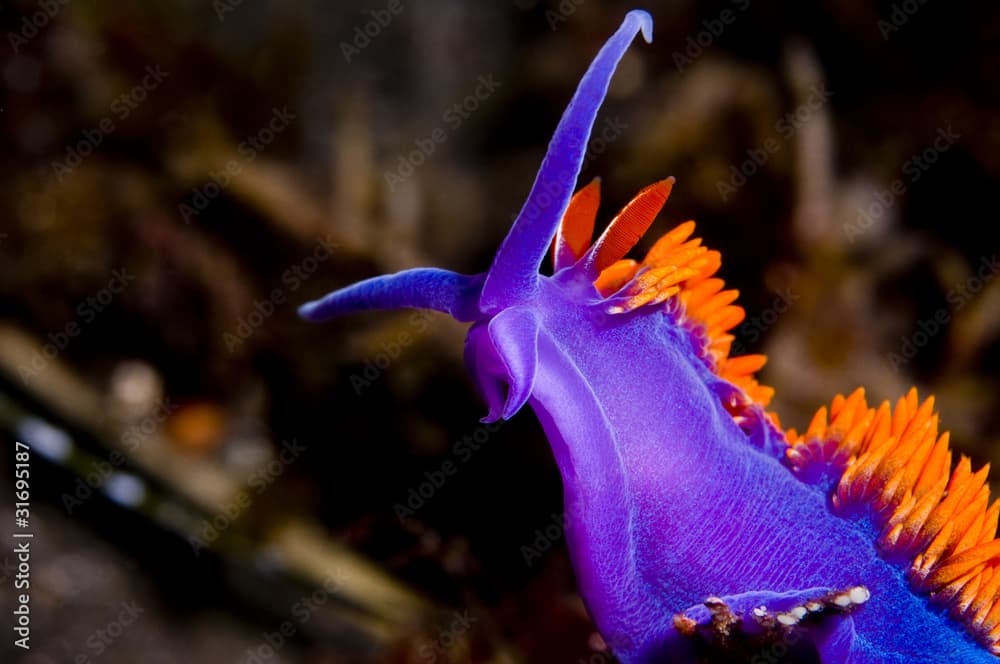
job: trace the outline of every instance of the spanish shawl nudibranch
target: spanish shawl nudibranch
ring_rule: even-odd
[[[659,239],[641,262],[624,258],[653,221],[671,191],[673,178],[646,187],[617,215],[596,242],[591,242],[600,189],[597,180],[573,192],[595,117],[617,63],[639,30],[651,42],[652,20],[646,12],[631,11],[591,64],[557,127],[528,198],[487,273],[469,276],[428,268],[371,278],[301,307],[301,316],[316,321],[360,310],[411,307],[438,310],[471,323],[464,357],[490,409],[486,421],[512,417],[526,402],[534,409],[551,443],[564,483],[568,543],[583,598],[601,634],[622,662],[702,661],[720,654],[727,661],[777,661],[789,655],[822,662],[993,662],[1000,651],[1000,540],[995,538],[1000,502],[990,503],[985,468],[975,473],[964,456],[952,472],[947,432],[940,435],[932,397],[921,402],[913,390],[894,405],[869,406],[861,389],[820,409],[804,434],[782,430],[777,417],[765,409],[773,392],[752,376],[766,361],[761,355],[730,357],[731,330],[745,315],[718,277],[720,255],[691,238],[694,222],[683,223]],[[539,268],[551,245],[555,270],[551,277],[539,275]]]

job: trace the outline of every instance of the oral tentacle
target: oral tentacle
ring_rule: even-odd
[[[409,308],[428,309],[446,313],[463,322],[475,320],[478,316],[478,298],[485,274],[465,275],[437,268],[417,268],[389,275],[384,275],[365,280],[328,294],[321,299],[304,304],[298,310],[299,315],[307,321],[320,322],[334,317],[365,310]]]

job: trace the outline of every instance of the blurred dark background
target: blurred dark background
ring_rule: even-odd
[[[562,539],[560,479],[531,412],[489,429],[461,361],[463,326],[438,315],[370,314],[313,327],[296,318],[297,305],[360,278],[421,264],[484,271],[530,186],[552,130],[590,60],[632,4],[584,0],[307,2],[233,0],[124,3],[53,0],[0,3],[4,37],[0,107],[0,418],[9,449],[0,463],[0,522],[5,532],[31,532],[31,651],[17,649],[6,626],[0,659],[38,664],[69,662],[612,662],[586,618]],[[737,330],[738,348],[770,355],[762,380],[778,389],[774,405],[786,425],[801,427],[833,394],[866,385],[871,400],[894,399],[913,385],[934,395],[955,447],[979,463],[1000,459],[1000,293],[996,201],[1000,169],[1000,14],[995,3],[734,0],[730,2],[652,2],[655,43],[635,45],[622,63],[598,122],[581,183],[602,175],[605,222],[644,185],[671,174],[679,182],[651,237],[690,217],[724,258],[722,276],[741,291],[748,318]],[[14,440],[32,444],[30,524],[20,529],[14,514]],[[17,561],[9,546],[0,557],[4,616],[14,609]]]

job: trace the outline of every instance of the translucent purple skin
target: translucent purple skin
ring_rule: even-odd
[[[790,641],[813,644],[822,662],[996,662],[995,658],[968,636],[963,628],[910,589],[900,561],[884,560],[875,546],[876,530],[865,513],[847,519],[832,513],[827,498],[830,480],[804,483],[783,464],[784,439],[756,406],[755,417],[741,428],[723,406],[723,400],[737,388],[717,377],[700,358],[702,338],[679,323],[675,303],[639,309],[629,314],[607,314],[582,260],[548,278],[537,273],[572,193],[596,114],[617,62],[640,29],[650,42],[653,22],[647,13],[633,10],[592,63],[557,128],[529,197],[488,273],[467,276],[436,269],[411,270],[358,283],[300,308],[301,316],[316,321],[364,309],[429,308],[472,322],[465,349],[467,363],[489,407],[488,421],[511,417],[528,402],[547,433],[564,482],[567,540],[583,598],[601,634],[622,662],[694,662],[691,642],[674,631],[673,616],[683,610],[700,617],[704,599],[719,595],[740,616],[763,604],[775,612],[858,584],[869,588],[872,599],[849,613],[827,613],[788,632]],[[782,643],[751,661],[777,661]]]

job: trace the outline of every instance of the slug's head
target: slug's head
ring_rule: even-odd
[[[467,345],[466,356],[490,405],[490,419],[512,415],[530,395],[537,363],[538,312],[545,306],[546,280],[564,290],[581,292],[595,302],[603,300],[602,291],[613,296],[604,304],[609,307],[627,307],[628,293],[614,294],[610,288],[618,278],[623,286],[637,271],[620,280],[630,270],[615,266],[612,276],[604,277],[640,237],[668,196],[673,179],[648,187],[619,215],[600,239],[589,248],[597,208],[598,183],[592,183],[573,196],[592,128],[615,68],[631,42],[640,30],[648,43],[652,39],[652,20],[648,12],[629,11],[619,29],[604,45],[586,72],[556,129],[538,173],[524,205],[487,273],[469,276],[432,268],[421,268],[373,278],[332,293],[299,309],[306,320],[319,321],[356,311],[371,309],[424,308],[447,312],[458,320],[474,322]],[[550,278],[539,275],[541,264],[549,247],[553,247],[556,274]]]

